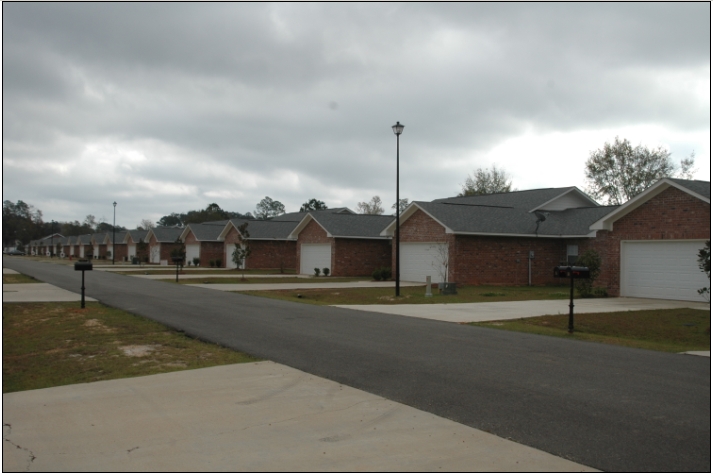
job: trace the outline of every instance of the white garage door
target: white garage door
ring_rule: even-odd
[[[190,262],[191,266],[193,263],[193,259],[195,258],[199,258],[200,256],[200,244],[189,244],[187,245],[186,246],[186,263]]]
[[[233,254],[236,248],[235,243],[230,244],[226,244],[224,252],[225,253],[224,260],[226,268],[230,269],[234,269],[238,268],[237,264],[233,260]],[[244,260],[241,264],[240,269],[242,269],[245,265]],[[241,248],[245,249],[245,246],[241,244]]]
[[[331,273],[331,244],[301,244],[300,263],[300,274],[314,274],[314,268],[319,268],[321,272],[323,268],[329,268]]]
[[[702,297],[697,293],[697,289],[708,286],[709,282],[708,278],[698,267],[697,258],[698,252],[704,245],[704,241],[661,241],[657,242],[623,242],[621,260],[621,296],[698,301],[703,301]]]
[[[400,278],[402,281],[425,282],[427,276],[431,276],[431,283],[444,282],[445,268],[445,263],[447,262],[448,252],[447,244],[441,243],[402,243],[400,246]]]
[[[136,256],[136,245],[134,244],[128,244],[128,254],[129,258],[132,258]]]

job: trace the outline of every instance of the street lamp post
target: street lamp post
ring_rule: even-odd
[[[116,264],[115,263],[115,254],[116,250],[115,235],[115,224],[116,208],[117,202],[115,201],[113,202],[114,212],[113,220],[112,237],[112,265]]]
[[[54,256],[54,243],[55,225],[56,223],[53,219],[52,221],[52,229],[51,242],[50,257],[53,258]]]
[[[399,184],[399,142],[400,134],[404,131],[404,126],[397,121],[396,125],[392,126],[393,131],[397,137],[397,156],[396,179],[396,242],[395,240],[396,249],[395,285],[395,295],[400,297],[400,227],[399,221],[400,215]]]

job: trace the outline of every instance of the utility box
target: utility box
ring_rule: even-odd
[[[91,262],[87,261],[79,261],[75,262],[74,267],[75,271],[84,271],[93,270],[93,266]]]
[[[590,271],[588,267],[580,266],[558,266],[554,268],[554,277],[563,278],[582,279],[586,279],[590,278]]]

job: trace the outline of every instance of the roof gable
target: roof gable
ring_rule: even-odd
[[[591,230],[613,230],[613,224],[617,221],[638,208],[642,205],[666,190],[673,187],[705,202],[710,204],[710,181],[692,181],[668,178],[665,178],[658,181],[647,189],[607,214],[595,222],[590,227]]]
[[[394,216],[375,215],[344,213],[319,212],[310,212],[299,224],[292,232],[291,236],[296,238],[312,219],[326,232],[328,237],[337,238],[378,239],[389,238],[381,233],[389,224],[395,220]]]

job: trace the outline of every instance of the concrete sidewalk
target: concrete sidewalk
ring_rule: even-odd
[[[16,275],[21,273],[8,268],[2,268],[2,274],[5,275]]]
[[[477,322],[514,319],[546,315],[569,314],[569,299],[565,300],[543,300],[500,302],[439,304],[364,305],[337,305],[337,307],[370,312],[375,312],[459,323]],[[709,303],[699,302],[675,301],[658,299],[620,298],[578,299],[574,301],[574,313],[589,313],[682,308],[691,308],[710,311]]]
[[[68,302],[81,301],[81,294],[68,291],[47,283],[23,283],[21,284],[3,284],[3,303],[18,302]],[[84,301],[95,301],[97,300],[86,296]]]
[[[224,471],[357,471],[595,471],[564,459],[383,398],[271,362],[259,362],[37,390],[3,394],[3,471]]]
[[[393,287],[395,283],[388,281],[361,281],[334,283],[325,282],[307,283],[292,283],[254,284],[250,283],[238,284],[188,284],[187,286],[224,291],[252,291],[275,290],[314,289],[339,289],[360,288]],[[425,283],[420,283],[402,282],[401,287],[412,286],[425,286]]]

